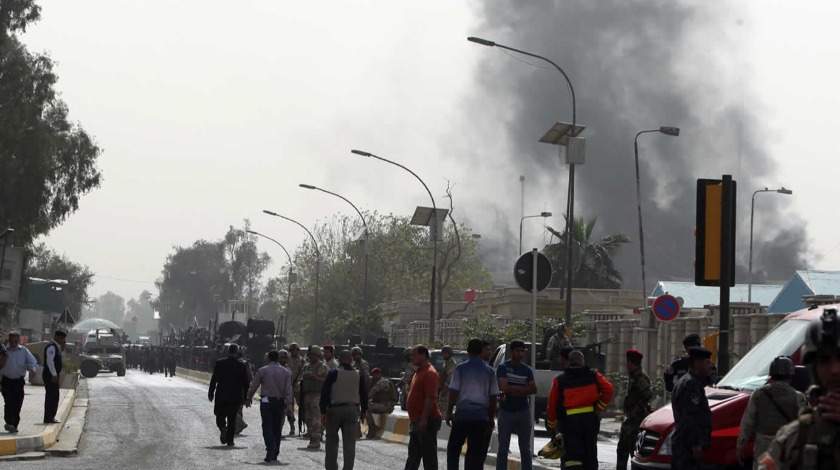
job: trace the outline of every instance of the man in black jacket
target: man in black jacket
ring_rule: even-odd
[[[228,358],[216,362],[210,383],[208,397],[211,402],[215,399],[214,413],[216,417],[216,422],[221,433],[220,438],[221,443],[230,446],[234,446],[234,437],[236,429],[236,418],[239,407],[245,402],[249,386],[247,366],[237,359],[238,347],[235,343],[228,346]]]

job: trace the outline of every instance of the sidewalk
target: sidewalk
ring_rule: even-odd
[[[12,434],[5,431],[0,432],[0,455],[12,455],[45,450],[54,444],[73,406],[76,394],[76,390],[60,389],[59,408],[56,418],[63,423],[57,424],[43,424],[45,390],[43,386],[26,384],[25,389],[25,394],[18,434]]]

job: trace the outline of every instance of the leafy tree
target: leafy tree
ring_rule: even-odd
[[[361,320],[362,310],[354,307],[351,307],[341,315],[333,316],[327,320],[327,328],[325,336],[337,344],[347,344],[351,337],[360,333],[362,324]],[[370,309],[365,313],[366,337],[368,341],[372,338],[388,336],[383,328],[383,319],[381,310],[378,306]]]
[[[158,299],[152,305],[160,311],[162,324],[171,324],[177,328],[190,326],[197,322],[201,325],[207,325],[209,320],[215,318],[217,299],[234,299],[234,287],[228,274],[225,260],[223,243],[200,240],[188,247],[175,247],[175,252],[168,256],[161,276],[156,283],[159,293]]]
[[[40,8],[31,0],[3,0],[0,4],[0,222],[15,227],[15,239],[18,245],[27,245],[38,236],[46,233],[62,223],[67,217],[78,209],[80,197],[101,184],[101,174],[96,164],[101,151],[92,138],[78,125],[70,121],[68,107],[59,97],[54,87],[58,77],[52,72],[53,62],[45,55],[30,53],[18,40],[15,33],[25,31],[26,26],[40,18]]]
[[[124,298],[110,291],[93,300],[89,308],[85,310],[84,318],[100,318],[111,321],[121,327],[125,318],[127,311],[126,303]]]
[[[603,237],[596,241],[591,240],[597,219],[586,220],[582,218],[575,218],[572,228],[572,235],[574,287],[579,288],[608,289],[616,289],[621,287],[623,280],[623,276],[615,267],[613,259],[620,249],[622,245],[630,242],[630,238],[627,234],[621,233],[611,234]],[[564,285],[566,279],[565,268],[566,250],[565,239],[565,229],[562,233],[550,227],[546,227],[558,241],[545,247],[543,252],[551,262],[553,267],[553,275],[550,287],[560,287]]]
[[[364,252],[362,244],[354,237],[363,230],[358,218],[339,215],[317,225],[313,231],[319,245],[323,262],[320,278],[320,316],[318,324],[314,325],[315,257],[314,247],[308,239],[295,253],[293,263],[298,279],[293,285],[289,330],[292,336],[297,332],[307,338],[313,327],[322,328],[334,319],[347,316],[349,312],[361,310],[363,303],[364,281]],[[410,299],[428,301],[432,260],[432,248],[428,238],[428,229],[412,226],[408,217],[386,216],[374,212],[365,214],[369,235],[369,262],[368,307],[385,302]],[[449,279],[443,292],[444,299],[461,299],[465,288],[490,288],[491,276],[479,259],[476,245],[471,238],[469,243],[460,243],[461,254],[459,258],[450,258]],[[366,324],[365,340],[370,341],[380,334],[382,327],[381,319],[373,318],[375,323]],[[445,235],[446,240],[455,240],[454,227],[447,224]],[[462,233],[467,231],[466,227],[458,226]]]
[[[26,277],[46,279],[62,279],[69,282],[62,291],[63,303],[78,319],[83,307],[89,303],[88,290],[93,281],[94,273],[86,266],[72,261],[64,255],[60,255],[50,249],[42,242],[33,247],[28,258],[25,273]]]
[[[246,232],[250,227],[250,222],[246,219],[244,229],[238,229],[231,226],[224,238],[225,256],[234,289],[234,294],[237,299],[248,300],[253,310],[259,300],[260,292],[260,282],[263,274],[271,260],[270,256],[264,252],[260,253],[257,248],[256,241],[257,237]]]
[[[148,290],[144,290],[139,294],[137,299],[132,298],[127,303],[127,311],[126,315],[128,318],[137,317],[137,325],[138,331],[146,332],[152,329],[154,325],[153,318],[153,309],[151,305],[152,295]]]

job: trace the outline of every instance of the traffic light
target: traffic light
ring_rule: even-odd
[[[736,182],[729,180],[732,188],[724,188],[725,182],[721,180],[699,179],[697,185],[696,225],[695,234],[696,239],[695,258],[695,284],[699,286],[720,286],[722,275],[723,251],[726,247],[729,260],[729,285],[734,287],[735,271],[735,220]],[[729,211],[724,210],[724,199],[728,199]],[[724,232],[729,235],[728,240],[723,240]],[[729,217],[729,221],[725,220],[725,211]]]

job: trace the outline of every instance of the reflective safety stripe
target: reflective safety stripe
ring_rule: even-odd
[[[594,407],[590,406],[589,407],[585,407],[570,409],[566,410],[566,414],[569,415],[573,415],[585,413],[590,412],[594,412]]]
[[[566,461],[565,464],[565,468],[576,467],[581,467],[583,466],[583,462],[581,461]]]

